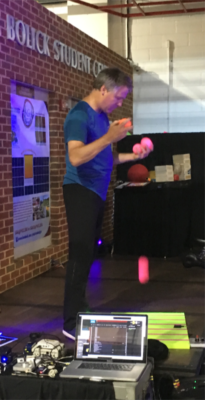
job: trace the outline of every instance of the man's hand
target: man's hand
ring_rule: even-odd
[[[106,134],[107,138],[111,144],[119,141],[124,138],[129,130],[133,128],[132,126],[130,127],[125,127],[125,126],[130,120],[130,118],[129,118],[120,123],[118,122],[120,121],[115,121],[111,124],[107,133]]]
[[[133,161],[137,160],[138,159],[143,159],[147,157],[152,151],[148,146],[144,147],[141,146],[141,150],[142,149],[140,153],[137,154],[133,153]]]

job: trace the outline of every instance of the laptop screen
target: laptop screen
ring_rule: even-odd
[[[78,359],[97,359],[107,359],[140,362],[146,362],[147,348],[147,326],[148,318],[146,315],[114,314],[97,314],[79,313],[77,319],[76,341],[75,358]]]

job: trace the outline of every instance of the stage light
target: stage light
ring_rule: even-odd
[[[98,241],[98,245],[101,245],[102,244],[102,240],[100,238]]]

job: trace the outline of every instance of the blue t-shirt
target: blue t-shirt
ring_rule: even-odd
[[[80,184],[93,191],[99,195],[105,201],[110,180],[113,164],[113,159],[111,145],[108,146],[94,157],[93,159],[77,167],[72,166],[69,160],[68,151],[68,142],[74,140],[83,142],[84,144],[88,144],[102,137],[109,129],[109,119],[105,113],[98,113],[91,108],[89,104],[81,100],[67,115],[64,125],[64,136],[66,147],[66,173],[64,177],[63,185],[67,184],[76,183]]]

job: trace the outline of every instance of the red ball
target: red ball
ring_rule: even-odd
[[[137,183],[142,182],[146,182],[149,175],[149,171],[148,170],[144,165],[140,164],[136,164],[129,168],[128,173],[128,180],[131,182],[135,182]]]
[[[154,146],[152,142],[149,138],[145,137],[143,138],[142,138],[141,142],[141,146],[145,148],[147,147],[152,151],[154,148]]]
[[[142,153],[142,148],[141,144],[138,144],[138,143],[134,145],[132,150],[134,154],[138,155],[138,154]]]

